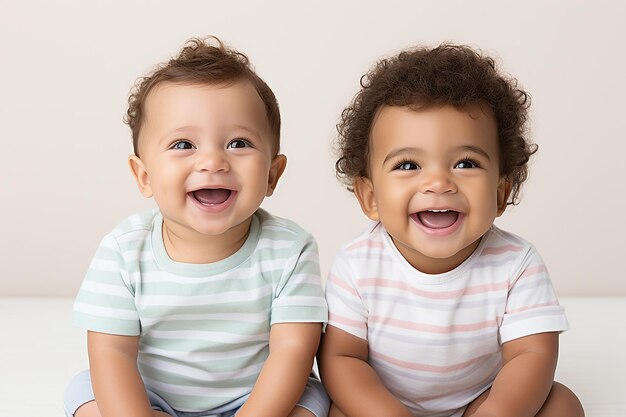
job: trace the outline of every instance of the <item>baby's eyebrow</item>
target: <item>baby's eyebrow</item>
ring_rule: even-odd
[[[172,139],[172,135],[185,134],[192,134],[198,130],[196,126],[189,125],[187,126],[183,126],[175,128],[170,130],[165,133],[159,138],[158,143],[162,143],[170,141]]]
[[[420,148],[414,147],[404,147],[393,150],[387,154],[382,163],[384,165],[390,160],[394,159],[404,154],[418,154],[424,152]],[[489,161],[491,161],[491,157],[489,155],[484,149],[479,146],[473,145],[462,145],[457,147],[458,150],[467,151],[481,155]]]
[[[484,157],[488,160],[491,161],[491,159],[489,155],[485,150],[478,146],[472,145],[463,145],[458,147],[459,149],[464,150],[465,150],[476,153]]]
[[[236,123],[232,125],[232,127],[241,130],[243,130],[255,136],[259,136],[259,134],[257,131],[257,130],[250,126],[243,124],[238,124]]]
[[[188,125],[186,126],[182,126],[169,130],[164,136],[164,138],[167,138],[169,134],[170,135],[181,133],[197,132],[195,131],[199,130],[198,127],[192,125]]]
[[[421,152],[419,148],[411,147],[405,147],[397,149],[396,149],[387,154],[383,161],[383,165],[385,165],[388,161],[397,157],[403,154],[408,153],[409,153],[413,154]]]

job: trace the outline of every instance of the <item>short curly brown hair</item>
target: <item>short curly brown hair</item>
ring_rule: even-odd
[[[528,161],[538,147],[527,138],[526,124],[530,102],[530,95],[520,88],[516,79],[505,76],[497,70],[494,59],[483,55],[468,46],[444,43],[434,48],[422,47],[403,51],[393,57],[379,60],[368,73],[361,78],[361,90],[357,93],[352,102],[342,113],[338,128],[336,174],[351,192],[355,178],[368,176],[371,131],[374,118],[382,106],[410,106],[416,108],[451,105],[458,109],[477,103],[484,103],[490,106],[494,113],[497,125],[500,155],[500,174],[512,183],[512,191],[506,204],[517,204],[521,185],[528,177]]]
[[[265,106],[266,114],[274,141],[272,149],[274,156],[278,154],[280,149],[280,133],[281,121],[279,108],[275,95],[268,85],[253,71],[246,55],[238,51],[225,47],[220,38],[210,36],[205,39],[197,38],[189,39],[176,57],[156,67],[156,69],[147,75],[138,79],[128,98],[128,108],[123,121],[131,127],[134,153],[138,156],[138,148],[139,134],[142,127],[145,115],[145,102],[150,92],[159,83],[166,82],[217,85],[234,83],[241,80],[249,80],[255,88]]]

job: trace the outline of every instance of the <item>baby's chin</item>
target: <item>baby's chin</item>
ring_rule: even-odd
[[[439,274],[451,271],[460,265],[471,256],[477,247],[481,239],[479,239],[469,245],[461,246],[454,245],[449,242],[437,244],[433,244],[426,242],[415,243],[405,242],[392,237],[392,241],[405,260],[416,269],[424,273],[431,274]]]

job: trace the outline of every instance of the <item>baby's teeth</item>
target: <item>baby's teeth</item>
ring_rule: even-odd
[[[450,210],[430,210],[428,211],[435,212],[447,212]]]

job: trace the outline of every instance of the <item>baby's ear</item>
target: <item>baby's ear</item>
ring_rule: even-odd
[[[285,155],[280,154],[275,156],[272,162],[269,173],[268,178],[268,183],[266,193],[268,197],[272,195],[277,185],[279,178],[281,177],[285,170],[287,162],[287,159]]]
[[[354,193],[358,200],[362,210],[366,216],[372,220],[377,221],[379,220],[379,214],[378,214],[373,185],[370,179],[366,177],[357,177],[353,184]]]
[[[144,197],[149,198],[153,196],[153,195],[148,174],[143,163],[139,157],[133,154],[129,156],[128,160],[129,166],[134,177],[137,183],[139,189],[141,193]]]
[[[505,177],[501,177],[498,184],[497,193],[497,217],[502,215],[506,209],[508,200],[512,190],[512,182],[508,180]]]

